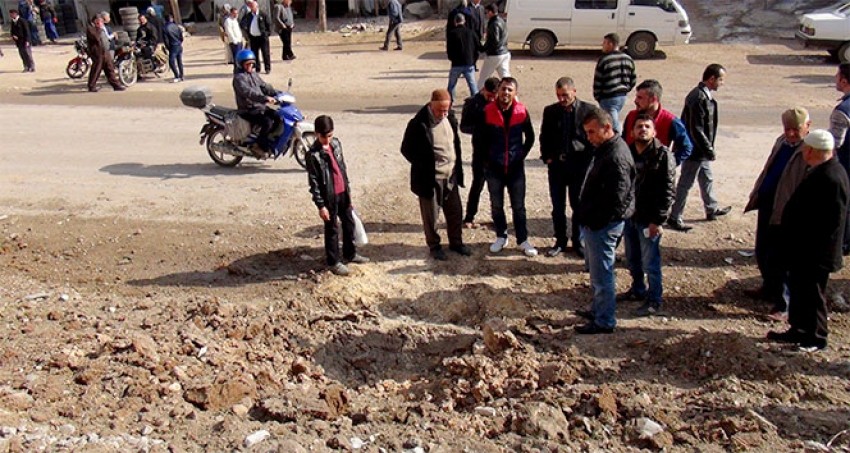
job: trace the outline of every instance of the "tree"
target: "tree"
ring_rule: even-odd
[[[318,14],[318,27],[319,31],[323,32],[327,32],[327,13],[326,0],[319,0],[318,9],[319,9]]]

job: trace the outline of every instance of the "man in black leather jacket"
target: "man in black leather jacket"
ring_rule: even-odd
[[[511,55],[507,47],[507,39],[506,22],[498,14],[497,6],[493,3],[485,7],[485,12],[488,18],[487,29],[487,33],[484,44],[482,48],[486,55],[480,71],[477,86],[482,86],[488,77],[496,70],[500,78],[510,77],[510,65]]]
[[[731,206],[719,208],[713,189],[713,176],[710,163],[716,158],[714,144],[718,123],[718,105],[710,92],[718,90],[724,84],[726,72],[725,68],[719,64],[711,64],[705,68],[701,82],[687,95],[681,118],[685,124],[693,145],[692,153],[682,164],[675,200],[668,222],[669,227],[678,231],[687,231],[693,228],[683,223],[682,217],[688,193],[698,177],[699,184],[707,220],[712,221],[731,212]]]
[[[550,257],[554,257],[566,251],[569,239],[573,240],[573,251],[583,258],[583,248],[580,241],[580,221],[577,215],[581,186],[592,155],[592,146],[587,140],[581,123],[592,106],[578,99],[574,81],[569,77],[562,77],[555,83],[555,90],[558,101],[548,106],[544,109],[540,133],[541,160],[547,165],[550,197],[552,204],[552,217],[556,244],[545,254]],[[568,221],[566,214],[567,198],[573,213],[572,222]]]
[[[342,258],[348,263],[368,263],[369,259],[357,253],[354,241],[355,224],[348,177],[342,151],[341,142],[333,136],[333,120],[329,116],[321,115],[315,119],[315,129],[318,136],[306,156],[306,166],[312,199],[319,211],[319,215],[324,223],[324,241],[327,265],[334,274],[344,276],[351,272],[340,259],[339,248],[339,227],[336,219],[339,218],[342,227],[343,253]]]

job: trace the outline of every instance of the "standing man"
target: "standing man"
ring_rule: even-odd
[[[491,203],[491,213],[497,237],[495,241],[490,247],[491,253],[499,253],[508,243],[507,221],[504,210],[504,193],[507,188],[510,199],[517,242],[525,255],[529,257],[537,256],[537,252],[528,239],[525,199],[526,184],[524,161],[534,143],[535,135],[529,114],[525,106],[516,99],[518,91],[518,83],[515,78],[505,77],[500,82],[496,101],[487,105],[484,110],[483,145],[487,152],[485,172]]]
[[[511,55],[507,47],[507,42],[506,23],[498,14],[497,6],[493,3],[484,8],[488,19],[485,43],[482,49],[486,55],[479,75],[478,86],[483,85],[485,79],[491,76],[494,70],[498,73],[499,77],[504,78],[510,77],[510,63]]]
[[[470,96],[474,96],[478,91],[475,79],[475,65],[477,58],[477,49],[479,45],[475,32],[465,26],[465,15],[460,13],[454,16],[454,26],[449,31],[447,35],[446,46],[447,55],[451,63],[448,85],[448,90],[454,102],[454,90],[460,75],[463,75],[470,91]]]
[[[230,45],[227,33],[225,29],[225,22],[230,15],[231,6],[228,4],[224,4],[219,11],[218,23],[219,25],[219,32],[220,38],[224,45],[225,55],[225,64],[233,64],[233,53],[230,48]]]
[[[183,51],[183,34],[181,29],[174,21],[172,16],[169,13],[166,17],[166,24],[163,33],[163,42],[169,53],[169,65],[174,75],[174,83],[182,82],[184,78],[183,63],[182,57]]]
[[[843,168],[850,174],[850,63],[843,63],[839,65],[835,78],[835,89],[843,94],[839,102],[832,112],[830,118],[830,131],[834,138],[836,149],[836,155]],[[850,222],[847,222],[842,243],[842,251],[844,256],[850,255]]]
[[[394,50],[402,50],[403,46],[400,28],[403,22],[403,13],[402,8],[398,0],[389,0],[387,7],[387,15],[389,21],[384,44],[379,50],[387,51],[389,48],[390,36],[395,35],[397,45]]]
[[[224,20],[223,25],[226,36],[227,42],[231,52],[232,61],[234,62],[234,72],[239,71],[239,66],[236,62],[236,56],[243,48],[244,38],[237,18],[238,16],[238,8],[230,8],[228,17]]]
[[[842,238],[846,220],[850,187],[847,174],[837,159],[833,159],[834,140],[830,132],[823,130],[814,130],[804,138],[803,156],[810,169],[786,205],[782,218],[784,243],[788,250],[790,300],[789,319],[790,328],[784,332],[769,332],[767,338],[771,340],[798,344],[801,351],[813,352],[827,347],[828,326],[825,292],[830,273],[839,270],[843,265]]]
[[[634,129],[635,119],[643,113],[652,117],[655,128],[656,139],[673,152],[676,160],[676,165],[679,165],[690,156],[693,146],[683,122],[671,112],[661,107],[662,86],[656,79],[646,79],[637,86],[635,98],[636,109],[629,112],[626,117],[623,128],[623,137],[630,146],[635,140]]]
[[[610,33],[604,36],[602,44],[603,55],[598,61],[595,69],[593,87],[593,94],[600,107],[610,114],[613,124],[615,134],[620,134],[619,114],[625,103],[627,95],[634,87],[636,83],[635,65],[633,59],[625,53],[619,50],[620,35],[614,33]]]
[[[38,9],[45,29],[46,38],[54,45],[59,36],[55,24],[57,20],[55,10],[52,4],[46,0],[40,0]]]
[[[474,220],[479,208],[480,195],[485,183],[485,167],[488,151],[485,146],[483,137],[485,133],[484,124],[484,108],[495,99],[499,83],[499,78],[491,77],[486,80],[484,85],[476,95],[466,99],[464,103],[460,125],[461,132],[472,135],[472,145],[473,149],[471,166],[473,174],[473,180],[469,190],[465,216],[463,222],[465,228],[474,229],[477,225]]]
[[[270,49],[269,45],[270,23],[268,16],[265,12],[260,10],[257,1],[249,0],[247,3],[249,10],[243,17],[240,24],[243,31],[249,38],[249,44],[251,49],[257,57],[257,71],[261,65],[264,66],[265,74],[269,74],[271,70]]]
[[[807,111],[801,107],[784,111],[781,117],[784,129],[784,134],[777,138],[769,156],[750,194],[749,201],[743,212],[758,209],[755,243],[755,252],[757,263],[762,279],[762,286],[756,290],[745,291],[746,295],[753,298],[766,300],[774,304],[769,316],[776,320],[786,320],[788,307],[787,275],[788,271],[783,240],[781,220],[787,202],[807,173],[807,164],[802,155],[803,139],[808,135],[811,122]]]
[[[478,38],[479,42],[486,36],[487,18],[484,7],[481,3],[481,0],[472,0],[470,7],[471,11],[472,21],[466,25],[475,31]]]
[[[635,164],[636,174],[634,187],[635,195],[635,210],[633,215],[625,221],[624,235],[625,241],[625,252],[632,279],[631,288],[620,298],[624,300],[641,300],[645,303],[635,311],[636,316],[649,316],[659,313],[663,299],[662,273],[660,245],[662,226],[666,220],[675,194],[675,159],[669,149],[656,138],[655,125],[651,116],[642,113],[635,118],[632,134],[635,139],[629,148]]]
[[[32,56],[30,27],[28,22],[20,16],[17,10],[11,9],[9,13],[11,19],[10,34],[17,48],[24,67],[23,72],[35,72],[35,64]]]
[[[612,333],[616,325],[615,313],[616,309],[615,278],[614,267],[616,246],[624,230],[624,219],[630,218],[634,210],[634,181],[636,174],[634,162],[628,146],[614,131],[611,116],[600,108],[595,107],[583,118],[583,125],[588,141],[596,148],[580,194],[579,215],[581,222],[581,235],[584,242],[586,261],[590,274],[593,295],[591,311],[580,311],[579,315],[588,318],[588,323],[574,328],[578,334]]]
[[[87,52],[92,60],[92,64],[89,72],[88,85],[88,91],[93,92],[98,92],[97,82],[102,70],[108,82],[116,92],[125,90],[115,75],[114,64],[108,52],[110,41],[104,29],[105,25],[101,16],[97,15],[92,18],[92,22],[86,31],[86,35],[88,47]]]
[[[108,48],[106,49],[108,53],[110,61],[114,61],[116,46],[116,37],[110,25],[111,21],[110,13],[106,11],[99,12],[99,15],[103,22],[103,27],[101,27],[101,33],[105,35],[108,41]]]
[[[447,256],[442,249],[440,236],[437,231],[437,222],[441,208],[444,214],[449,241],[449,249],[464,256],[471,256],[471,250],[462,243],[462,206],[458,189],[464,185],[463,177],[460,139],[458,133],[458,124],[451,109],[451,98],[447,90],[439,89],[432,92],[431,101],[420,109],[418,113],[408,122],[401,146],[401,152],[411,165],[411,191],[418,196],[422,221],[427,244],[432,258],[441,261],[447,260]]]
[[[681,117],[693,142],[693,152],[682,164],[675,200],[667,225],[674,230],[685,232],[693,228],[683,223],[682,216],[686,203],[688,193],[697,177],[707,220],[712,221],[731,212],[731,206],[719,208],[713,189],[713,176],[710,163],[716,158],[714,144],[718,123],[718,105],[711,92],[716,91],[724,84],[726,72],[725,68],[719,64],[710,64],[704,71],[701,82],[687,96]]]
[[[555,240],[555,245],[545,254],[550,257],[556,257],[567,250],[569,230],[574,252],[580,257],[584,257],[584,251],[580,239],[580,221],[577,215],[579,204],[579,195],[586,171],[591,159],[592,146],[588,141],[581,122],[593,106],[578,99],[574,81],[569,77],[562,77],[555,83],[555,92],[558,102],[547,106],[544,110],[540,133],[541,160],[547,165],[549,190],[552,207],[552,217]],[[566,214],[567,198],[572,210],[572,222],[568,221]]]
[[[294,26],[294,18],[291,6],[292,0],[276,0],[274,8],[274,22],[275,28],[282,42],[282,60],[292,60],[296,58],[292,50],[292,33]]]

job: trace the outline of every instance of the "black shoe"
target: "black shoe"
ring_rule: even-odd
[[[577,334],[589,335],[600,334],[609,334],[613,333],[614,329],[601,327],[597,325],[593,322],[590,322],[584,325],[576,326],[575,325],[574,329]]]
[[[769,331],[767,334],[767,339],[773,341],[785,343],[797,344],[801,342],[802,338],[802,334],[798,331],[793,328],[791,328],[784,332]]]
[[[718,208],[710,212],[706,212],[706,220],[713,221],[717,219],[717,217],[726,215],[731,212],[732,206],[727,206],[722,208]]]
[[[470,248],[463,244],[459,244],[461,245],[451,245],[449,248],[450,250],[455,252],[463,256],[471,256],[472,252]]]
[[[379,50],[386,51],[388,51],[388,47],[384,46],[380,47],[379,46]]]
[[[675,221],[671,220],[667,222],[667,226],[671,229],[676,231],[685,232],[689,231],[693,228],[690,226],[685,224],[681,221]]]
[[[441,249],[436,249],[430,252],[432,258],[438,261],[446,261],[449,259],[448,258],[444,251],[440,248]]]
[[[123,86],[117,86],[113,87],[114,91],[124,91],[127,89]]]
[[[394,50],[399,51],[403,50],[404,49],[400,46],[396,46]]]
[[[575,253],[577,257],[583,259],[585,258],[584,247],[580,246],[574,246],[573,248],[573,252]]]
[[[827,340],[820,338],[812,337],[810,338],[806,338],[799,342],[799,348],[798,348],[800,352],[814,352],[825,349],[827,346]]]
[[[596,318],[591,310],[576,310],[575,313],[578,316],[592,321]]]
[[[629,301],[643,301],[646,297],[645,293],[642,295],[638,294],[631,290],[629,290],[616,296],[616,301],[620,302]]]
[[[88,89],[89,92],[98,92],[99,90],[99,88],[97,87],[93,88]]]
[[[635,310],[634,314],[638,317],[644,317],[655,316],[660,314],[660,306],[656,303],[645,302],[642,306]]]

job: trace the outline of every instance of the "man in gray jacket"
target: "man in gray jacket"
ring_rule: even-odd
[[[291,7],[292,0],[275,0],[274,13],[273,21],[275,30],[279,35],[283,46],[282,55],[283,61],[292,60],[296,58],[292,50],[292,33],[294,26],[294,19]]]
[[[232,83],[239,115],[251,123],[260,127],[257,141],[251,150],[257,158],[264,158],[269,148],[268,134],[278,126],[279,118],[273,109],[267,107],[275,102],[276,90],[269,84],[263,81],[257,72],[257,63],[255,54],[250,50],[246,49],[239,52],[236,57],[236,61],[240,68],[234,75]]]

